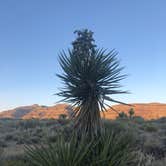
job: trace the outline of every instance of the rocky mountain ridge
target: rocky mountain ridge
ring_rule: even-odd
[[[67,107],[70,105],[64,104],[58,104],[54,106],[42,106],[35,104],[35,105],[19,107],[11,110],[0,112],[0,118],[4,118],[21,119],[30,119],[34,118],[41,119],[48,119],[52,118],[57,119],[61,114],[65,114],[68,115],[68,112],[69,114]],[[121,112],[129,113],[128,112],[130,108],[134,108],[135,116],[140,116],[144,118],[145,119],[157,119],[162,117],[166,117],[166,104],[158,103],[134,103],[130,105],[132,106],[120,105],[122,104],[115,105],[112,107],[120,113]],[[107,119],[115,119],[118,115],[116,112],[110,109],[108,109],[108,111],[103,114],[101,112],[101,116],[106,118]]]

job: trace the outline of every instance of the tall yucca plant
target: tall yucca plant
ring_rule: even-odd
[[[62,74],[58,75],[65,85],[63,89],[57,95],[64,97],[64,101],[70,102],[75,110],[73,116],[76,129],[82,133],[94,136],[100,133],[102,125],[101,124],[101,120],[100,111],[105,111],[107,105],[104,101],[109,101],[118,103],[122,103],[111,98],[112,94],[117,94],[126,93],[126,91],[121,91],[119,88],[121,87],[119,83],[127,75],[120,75],[121,71],[123,68],[119,66],[119,62],[117,58],[117,53],[114,49],[109,52],[103,49],[98,49],[94,43],[93,32],[87,30],[75,31],[77,35],[76,40],[72,44],[72,49],[69,49],[67,53],[65,51],[61,52],[59,58],[61,66],[63,70]]]

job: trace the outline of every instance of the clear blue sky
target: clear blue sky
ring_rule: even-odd
[[[131,91],[131,94],[116,96],[114,98],[127,102],[166,102],[166,21],[166,0],[81,0],[1,0],[0,3],[0,110],[5,110],[16,106],[33,104],[36,103],[44,105],[51,105],[59,99],[52,94],[56,93],[61,84],[55,74],[61,71],[60,67],[57,61],[59,52],[63,49],[67,49],[75,38],[73,31],[77,29],[87,28],[95,32],[94,36],[98,46],[110,49],[114,48],[118,51],[122,66],[126,66],[124,73],[128,73],[129,77],[123,82],[124,88]]]

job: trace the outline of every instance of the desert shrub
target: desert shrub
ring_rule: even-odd
[[[8,152],[3,149],[0,149],[0,166],[27,166],[26,163],[25,159],[24,161],[24,155],[22,154],[18,154],[20,155],[16,154],[19,153],[16,149],[16,151],[14,155],[14,156],[9,155]]]
[[[148,137],[147,137],[145,141],[144,142],[143,147],[143,151],[147,154],[149,154],[153,155],[156,159],[160,159],[164,157],[166,153],[166,150],[159,138],[154,138],[154,136],[152,135]]]
[[[0,148],[8,147],[7,146],[7,145],[4,140],[0,140]]]
[[[144,119],[142,117],[138,116],[134,116],[133,118],[134,122],[139,123],[137,124],[141,124],[144,123]]]
[[[23,129],[25,129],[34,128],[38,126],[42,126],[43,125],[40,120],[34,119],[30,119],[26,120],[22,120],[19,122],[19,126]]]
[[[146,154],[140,151],[136,151],[135,153],[137,157],[136,156],[136,161],[135,162],[136,166],[152,166],[152,165],[154,161],[154,157],[151,155]]]
[[[59,119],[66,119],[67,117],[67,115],[65,114],[60,114],[59,117]]]
[[[21,120],[11,119],[3,119],[2,121],[4,125],[7,125],[5,127],[9,129],[9,128],[12,129],[12,128],[17,129],[18,127],[18,122]]]
[[[24,160],[6,160],[2,162],[4,166],[28,166]]]
[[[17,142],[15,143],[18,145],[24,144],[26,141],[21,138],[18,138]]]
[[[47,146],[37,146],[29,147],[31,146],[26,147],[27,160],[30,164],[32,166],[39,166],[37,165],[44,166],[48,165],[51,166],[57,165],[60,166],[83,166],[87,165],[102,166],[108,165],[117,166],[127,166],[127,165],[132,163],[134,159],[134,155],[132,155],[132,146],[131,148],[132,142],[132,137],[128,134],[116,134],[108,132],[105,132],[105,133],[98,137],[99,138],[90,139],[90,140],[84,137],[80,137],[73,135],[67,142],[63,137],[59,137],[56,143],[52,144],[48,144]]]
[[[2,158],[3,152],[3,148],[0,148],[0,165],[2,165]]]
[[[138,132],[138,125],[134,123],[134,122],[129,119],[117,119],[115,120],[102,120],[104,127],[111,131],[114,131],[116,133],[128,131],[132,133],[133,134],[139,133]]]
[[[47,140],[49,143],[52,143],[57,141],[57,137],[54,135],[52,135],[48,137]]]
[[[114,131],[114,132],[118,133],[122,131],[126,131],[127,129],[126,123],[125,125],[122,121],[118,120],[110,120],[104,119],[102,120],[103,124],[104,128],[105,128],[110,131]]]
[[[57,124],[57,120],[55,119],[49,119],[45,121],[45,125],[48,126],[56,125]]]
[[[151,124],[145,124],[143,127],[145,131],[150,132],[156,132],[158,130],[157,127]]]
[[[10,141],[14,139],[14,136],[11,134],[7,134],[5,137],[5,141]]]
[[[45,128],[42,132],[42,137],[41,137],[46,144],[49,143],[56,142],[57,138],[59,135],[63,135],[63,136],[65,139],[70,138],[71,135],[73,131],[72,125],[74,124],[70,123],[66,122],[68,123],[64,125],[61,125],[58,123],[55,125],[48,127],[50,128]]]
[[[36,144],[40,142],[40,138],[36,136],[34,136],[30,138],[29,143]]]
[[[153,165],[151,166],[165,166],[166,164],[166,157],[164,158],[163,158],[159,160],[154,161]]]
[[[166,117],[162,117],[162,118],[156,120],[156,122],[161,123],[166,123]]]
[[[63,126],[69,123],[71,121],[69,119],[65,119],[61,118],[57,120],[59,124]]]
[[[36,136],[37,135],[40,135],[42,132],[43,131],[41,127],[37,127],[35,131]]]
[[[161,141],[163,144],[163,145],[165,148],[166,150],[166,135],[163,137],[161,137]]]

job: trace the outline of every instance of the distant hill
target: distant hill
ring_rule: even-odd
[[[44,119],[54,118],[56,119],[58,118],[60,114],[67,114],[66,108],[67,106],[67,104],[56,104],[58,105],[47,107],[49,106],[42,106],[35,104],[35,105],[19,107],[11,110],[0,112],[0,118],[5,118],[22,119],[29,119],[33,118]]]
[[[140,116],[144,118],[145,119],[149,119],[147,120],[153,119],[157,119],[162,117],[166,117],[166,104],[158,103],[133,103],[131,107],[124,105],[114,105],[113,108],[118,111],[121,112],[129,113],[128,112],[130,108],[134,108],[135,116]],[[106,118],[111,119],[116,117],[117,116],[115,112],[113,113],[110,111],[109,110],[106,114]]]
[[[32,119],[30,118],[47,119],[52,118],[56,119],[58,118],[60,114],[64,114],[68,115],[67,106],[69,105],[65,104],[58,104],[54,106],[42,106],[35,104],[35,105],[19,107],[11,110],[0,112],[0,118],[4,118],[21,119]],[[130,105],[133,105],[131,106],[127,106],[119,104],[120,105],[114,105],[113,108],[119,112],[123,112],[128,113],[129,109],[132,108],[133,108],[136,116],[140,116],[146,119],[157,119],[162,117],[166,117],[166,104],[156,103],[147,103],[149,104],[141,103],[135,103]],[[110,119],[115,119],[118,115],[117,113],[109,109],[107,110],[109,111],[105,112],[105,118]],[[102,117],[104,116],[102,113]]]

